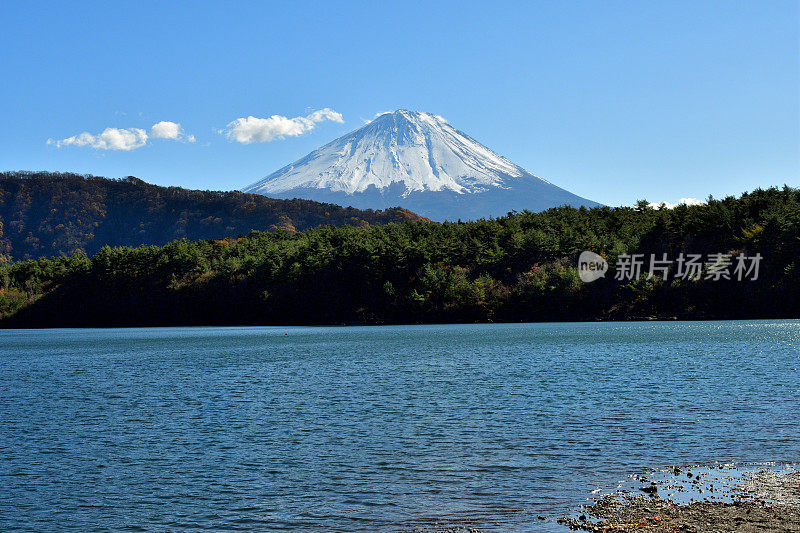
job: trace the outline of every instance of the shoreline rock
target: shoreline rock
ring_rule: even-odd
[[[573,530],[600,532],[616,531],[661,533],[674,532],[720,533],[733,531],[746,533],[755,532],[800,532],[800,472],[779,472],[762,470],[750,474],[745,484],[741,486],[734,500],[730,502],[712,501],[695,501],[688,503],[677,503],[668,499],[659,499],[654,491],[648,496],[626,494],[606,495],[588,507],[588,514],[596,519],[590,519],[583,515],[578,518],[563,517],[557,521]]]

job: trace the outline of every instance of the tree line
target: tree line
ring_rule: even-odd
[[[709,198],[706,204],[654,209],[642,201],[634,207],[558,208],[537,213],[522,212],[495,219],[461,223],[400,222],[365,227],[328,225],[297,232],[278,230],[210,240],[177,240],[162,246],[104,246],[92,255],[81,253],[14,262],[0,268],[0,324],[8,327],[251,324],[311,324],[638,319],[655,318],[704,319],[800,317],[800,190],[786,186],[720,199]],[[762,256],[758,279],[676,277],[674,269],[651,276],[617,279],[613,272],[621,254],[657,255],[703,254]],[[576,261],[583,250],[594,251],[610,263],[608,275],[590,283],[581,282]],[[704,263],[701,275],[714,266]]]
[[[422,220],[419,216],[404,209],[396,208],[379,211],[348,208],[301,199],[281,200],[236,191],[228,192],[189,190],[178,187],[160,187],[131,176],[119,180],[65,173],[33,172],[0,172],[0,261],[20,260],[82,251],[91,255],[104,246],[138,246],[144,244],[162,245],[181,238],[193,240],[234,236],[256,230],[271,231],[279,229],[294,232],[324,224],[364,226],[409,220]]]

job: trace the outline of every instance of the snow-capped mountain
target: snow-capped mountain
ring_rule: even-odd
[[[393,113],[382,114],[366,125],[326,145],[244,189],[246,191],[281,198],[302,198],[364,208],[382,209],[399,205],[435,220],[464,220],[505,215],[512,210],[537,211],[561,205],[593,207],[599,204],[577,196],[533,175],[454,128],[442,117],[428,113],[400,110]]]

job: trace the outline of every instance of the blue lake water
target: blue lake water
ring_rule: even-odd
[[[411,531],[438,523],[471,525],[491,531],[560,531],[552,519],[583,503],[594,488],[610,489],[629,473],[670,465],[708,464],[717,461],[800,461],[800,321],[680,322],[285,328],[197,328],[0,331],[0,531],[195,530]]]

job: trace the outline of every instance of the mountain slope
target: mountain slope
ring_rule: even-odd
[[[366,226],[380,223],[426,220],[404,209],[391,209],[383,211],[359,210],[305,200],[277,200],[259,195],[236,192],[202,191],[152,185],[133,177],[117,180],[73,174],[6,172],[0,174],[0,261],[9,256],[16,259],[54,255],[82,250],[91,254],[105,245],[116,246],[162,245],[177,239],[214,239],[246,234],[253,230],[276,230],[298,231],[321,225],[351,225]]]
[[[303,198],[336,203],[362,208],[384,208],[398,204],[434,219],[442,220],[469,219],[503,215],[512,210],[538,211],[562,205],[593,207],[599,204],[577,196],[533,175],[454,128],[441,117],[427,113],[400,110],[381,115],[365,126],[333,141],[296,162],[245,188],[245,192],[253,192],[280,198]]]

